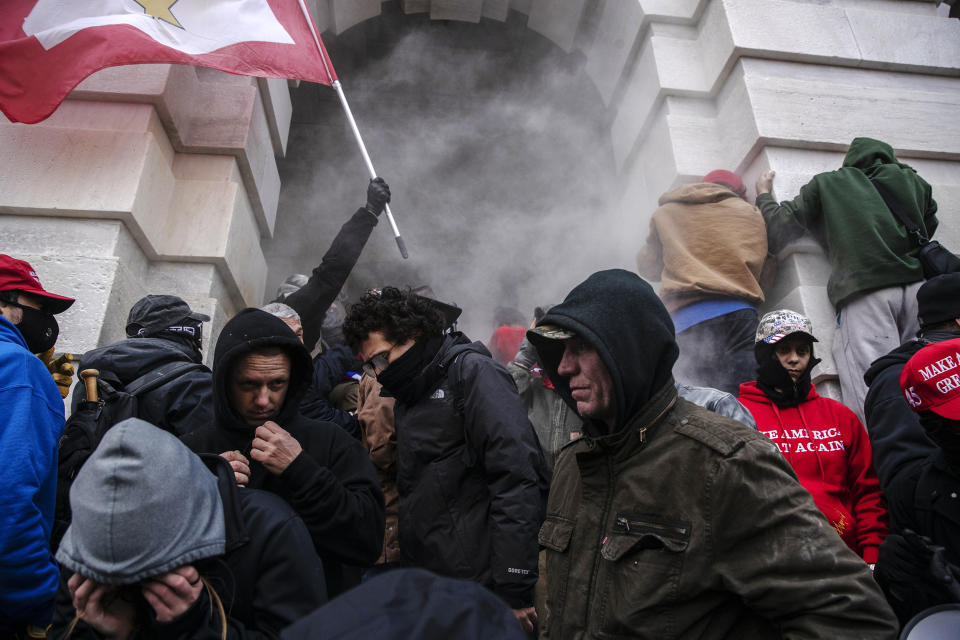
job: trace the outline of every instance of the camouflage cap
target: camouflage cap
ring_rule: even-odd
[[[574,337],[578,334],[571,330],[557,325],[542,325],[529,330],[528,333],[533,333],[543,337],[543,338],[553,340],[566,340]]]
[[[784,338],[795,333],[802,333],[808,336],[813,342],[818,342],[812,332],[812,323],[808,318],[797,312],[787,309],[781,309],[764,314],[760,320],[755,339],[755,343],[775,344]]]

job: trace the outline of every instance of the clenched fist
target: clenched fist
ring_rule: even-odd
[[[270,472],[276,475],[281,474],[293,461],[302,452],[302,448],[298,441],[288,432],[272,421],[268,421],[256,429],[250,453],[252,459],[262,464]]]

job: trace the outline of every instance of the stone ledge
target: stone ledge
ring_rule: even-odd
[[[0,124],[0,134],[7,152],[0,160],[0,187],[6,195],[0,213],[62,218],[89,218],[122,221],[148,260],[216,263],[238,304],[258,304],[263,296],[266,266],[260,246],[260,234],[246,192],[241,187],[240,169],[232,156],[173,153],[151,105],[72,103],[65,104],[49,122],[37,125]]]
[[[80,101],[92,101],[151,104],[155,107],[173,148],[182,153],[224,154],[234,156],[240,166],[248,196],[257,215],[262,234],[272,235],[279,189],[279,176],[274,155],[278,146],[283,150],[290,117],[289,97],[262,95],[256,78],[232,75],[208,69],[174,65],[134,65],[101,70],[83,81],[70,95],[64,105]],[[270,101],[270,114],[285,116],[286,122],[273,121],[272,131],[264,100]],[[280,93],[282,83],[275,88]]]

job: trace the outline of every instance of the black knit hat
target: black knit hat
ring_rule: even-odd
[[[917,293],[918,309],[918,315],[921,327],[925,327],[942,322],[960,317],[960,273],[950,273],[931,278],[920,287]]]

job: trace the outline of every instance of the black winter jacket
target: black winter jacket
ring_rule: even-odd
[[[400,549],[409,565],[425,568],[445,576],[471,579],[488,587],[514,608],[531,606],[537,575],[537,533],[543,518],[548,480],[537,438],[509,373],[492,359],[482,343],[472,343],[460,333],[448,335],[421,375],[426,382],[427,395],[409,404],[398,400],[395,406]]]
[[[441,577],[420,569],[399,569],[386,572],[329,603],[283,632],[283,640],[429,640],[444,638],[463,640],[523,640],[527,637],[512,613],[502,601],[476,583]]]
[[[314,360],[312,383],[300,401],[300,414],[312,419],[331,422],[338,425],[355,438],[360,439],[360,424],[355,414],[336,408],[328,397],[335,386],[346,380],[345,376],[347,371],[360,371],[361,365],[351,349],[344,345],[338,345],[326,351]]]
[[[217,477],[224,510],[227,537],[225,554],[195,563],[198,572],[209,581],[222,601],[227,616],[228,638],[245,639],[277,638],[282,629],[325,603],[327,598],[322,579],[323,571],[321,562],[311,547],[308,533],[302,521],[283,501],[267,492],[237,488],[229,465],[218,456],[203,456],[206,464]],[[149,623],[135,637],[212,640],[220,637],[220,617],[203,590],[199,599],[184,615],[169,623],[158,623],[144,602],[141,611],[148,613]],[[75,614],[66,584],[71,574],[64,570],[57,596],[57,606],[49,636],[60,639]],[[82,640],[102,637],[81,621],[70,637]]]
[[[216,424],[186,435],[181,440],[196,453],[218,453],[237,449],[249,459],[251,472],[248,488],[262,489],[278,495],[288,502],[307,525],[317,551],[324,560],[330,596],[337,594],[343,587],[339,563],[364,566],[372,565],[380,555],[384,531],[384,502],[374,469],[360,443],[334,424],[307,419],[298,413],[299,398],[310,378],[311,360],[305,348],[283,321],[257,309],[245,309],[226,324],[217,343],[214,360],[214,376]],[[249,456],[255,430],[238,417],[230,403],[227,387],[231,372],[238,359],[256,349],[275,345],[286,350],[293,363],[286,401],[274,421],[298,441],[304,451],[277,477]]]
[[[308,281],[302,288],[286,297],[283,302],[293,308],[300,316],[303,329],[303,341],[310,351],[321,337],[321,328],[325,313],[337,296],[357,261],[373,229],[377,224],[379,219],[361,206],[341,228],[317,267],[313,269],[312,274]]]
[[[956,332],[938,332],[927,332],[921,340],[910,341],[874,361],[864,375],[864,380],[869,389],[864,402],[865,421],[874,455],[874,463],[882,489],[885,493],[898,475],[922,463],[930,456],[937,452],[938,448],[926,434],[920,423],[918,415],[908,406],[898,380],[906,362],[923,347],[934,342],[960,337]]]
[[[188,371],[173,378],[165,384],[138,397],[138,417],[178,436],[213,423],[213,390],[212,375],[207,368]],[[117,343],[89,351],[82,356],[78,370],[97,368],[107,380],[112,373],[124,386],[163,365],[174,362],[200,362],[198,355],[188,347],[173,341],[155,337],[143,338],[129,338]],[[86,395],[83,385],[77,385],[73,395],[72,407],[75,411]]]
[[[891,534],[881,547],[880,556],[876,569],[876,578],[888,595],[888,599],[903,623],[927,607],[959,601],[948,585],[940,584],[931,577],[931,562],[928,554],[920,551],[914,544],[897,545],[899,537],[908,530],[930,539],[932,545],[945,548],[944,559],[953,565],[955,572],[960,566],[960,485],[960,474],[952,468],[938,449],[918,464],[912,465],[897,475],[885,491],[890,519]],[[891,544],[899,547],[894,551]]]

